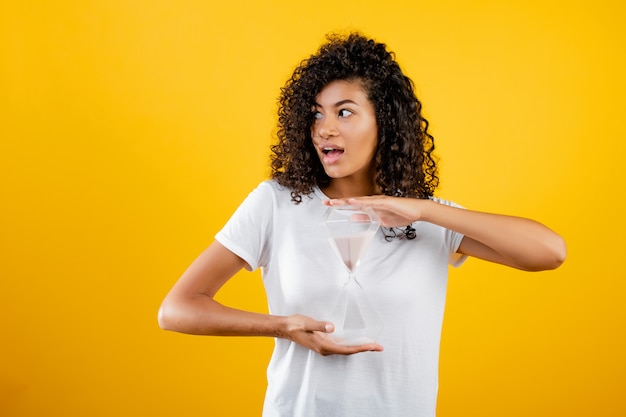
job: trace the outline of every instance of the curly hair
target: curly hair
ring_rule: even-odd
[[[323,188],[330,184],[330,179],[325,172],[314,148],[311,136],[311,128],[314,121],[313,107],[316,97],[325,86],[334,80],[359,81],[374,107],[378,129],[378,144],[375,156],[375,182],[382,194],[387,195],[420,198],[428,198],[433,195],[439,181],[434,154],[434,138],[428,131],[429,122],[421,115],[422,105],[415,95],[412,80],[403,74],[393,52],[387,51],[386,45],[367,38],[357,32],[344,36],[333,34],[327,35],[328,42],[320,47],[316,54],[301,62],[283,88],[279,99],[277,141],[271,148],[271,177],[279,183],[291,189],[292,201],[300,203],[303,195],[309,195],[315,186]]]

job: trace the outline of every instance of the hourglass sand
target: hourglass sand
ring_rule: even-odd
[[[382,331],[382,322],[377,312],[373,307],[355,273],[361,259],[380,225],[380,219],[371,208],[361,209],[355,206],[333,206],[328,209],[324,217],[323,223],[327,231],[331,247],[344,266],[348,274],[348,278],[342,288],[330,318],[335,326],[335,331],[330,335],[336,343],[344,345],[357,345],[374,342]]]

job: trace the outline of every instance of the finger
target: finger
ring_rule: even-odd
[[[306,331],[311,332],[315,332],[330,333],[334,332],[334,327],[333,323],[329,322],[319,321],[312,320],[311,322],[307,323],[307,324],[304,329]]]
[[[372,343],[368,344],[360,345],[351,347],[354,349],[354,353],[357,353],[369,351],[377,351],[379,352],[384,350],[382,346],[382,345],[375,343]]]
[[[323,349],[325,355],[335,354],[346,355],[350,355],[365,352],[381,352],[385,349],[380,344],[374,343],[352,346],[347,346],[334,344],[327,346]]]
[[[358,206],[362,208],[365,207],[370,207],[376,210],[380,208],[385,207],[385,201],[379,199],[375,196],[365,196],[363,197],[356,197],[350,198],[346,200],[346,204]]]
[[[346,199],[349,204],[356,203],[371,204],[377,201],[377,200],[386,199],[387,196],[375,195],[372,195],[368,196],[359,196],[351,197]]]
[[[349,204],[348,200],[350,199],[331,199],[323,201],[325,202],[323,203],[328,206],[338,206],[347,205]]]

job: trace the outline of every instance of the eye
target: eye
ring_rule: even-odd
[[[348,117],[353,114],[353,112],[347,109],[341,109],[338,114],[339,117]]]
[[[318,111],[314,111],[313,114],[313,118],[317,120],[318,119],[320,119],[324,116]]]

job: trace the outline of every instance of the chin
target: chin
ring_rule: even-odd
[[[328,177],[332,179],[339,179],[344,177],[346,176],[333,170],[328,171],[330,170],[325,169],[325,172]]]

